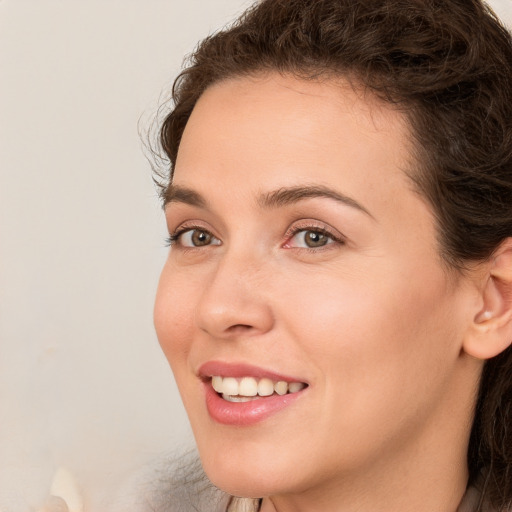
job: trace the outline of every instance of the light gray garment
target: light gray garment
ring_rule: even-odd
[[[106,507],[107,512],[226,512],[230,501],[230,496],[214,487],[208,480],[203,471],[196,453],[185,454],[163,458],[140,470],[124,483]]]

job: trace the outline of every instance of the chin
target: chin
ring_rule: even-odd
[[[258,498],[282,493],[284,489],[290,486],[290,482],[285,481],[282,475],[287,473],[277,468],[272,462],[272,457],[265,457],[265,461],[258,461],[258,457],[249,456],[242,459],[233,454],[236,448],[232,447],[224,451],[225,456],[218,457],[212,456],[204,456],[200,453],[204,470],[210,481],[217,487],[230,495],[247,498]]]
[[[221,490],[231,495],[244,498],[259,498],[273,495],[280,494],[281,489],[277,486],[275,481],[270,482],[260,475],[257,475],[258,471],[258,467],[248,464],[247,470],[241,470],[236,466],[232,466],[231,471],[223,473],[215,470],[211,472],[205,468],[205,472],[212,483]]]

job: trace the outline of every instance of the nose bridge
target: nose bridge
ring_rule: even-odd
[[[265,268],[265,259],[246,249],[237,250],[233,248],[227,250],[220,256],[206,282],[197,309],[197,323],[200,328],[216,338],[231,338],[242,333],[246,336],[260,334],[270,330],[274,322],[269,302],[265,298],[268,285]]]

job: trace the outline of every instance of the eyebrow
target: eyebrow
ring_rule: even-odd
[[[309,198],[326,198],[334,200],[345,205],[356,209],[364,213],[374,219],[373,215],[362,205],[352,198],[327,187],[319,185],[304,185],[306,186],[283,187],[276,190],[264,193],[259,196],[257,201],[260,206],[264,208],[275,208],[296,203]],[[202,208],[208,208],[208,204],[205,198],[197,192],[188,188],[172,184],[170,184],[164,194],[164,207],[171,203],[176,202],[182,203]]]
[[[174,185],[170,184],[165,191],[163,196],[164,202],[164,209],[169,203],[177,202],[199,207],[203,208],[207,208],[207,203],[205,199],[197,192],[191,189],[184,187]]]
[[[258,199],[258,203],[264,207],[277,207],[295,203],[308,198],[325,198],[332,199],[345,205],[356,209],[374,218],[366,208],[354,199],[348,196],[327,187],[319,185],[309,185],[307,186],[285,187],[264,194]]]

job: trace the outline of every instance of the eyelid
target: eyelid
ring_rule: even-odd
[[[289,227],[285,234],[286,241],[282,246],[286,248],[287,245],[294,236],[303,231],[316,231],[332,239],[336,243],[344,245],[347,241],[345,236],[335,229],[322,222],[310,219],[306,220],[302,220],[293,224],[293,225]],[[313,250],[317,251],[322,249],[322,247],[317,248],[308,248],[308,250]],[[296,247],[287,247],[291,249]]]
[[[220,242],[220,239],[213,232],[213,230],[207,227],[203,224],[198,221],[186,221],[179,225],[178,227],[171,231],[166,239],[166,245],[171,246],[177,245],[185,249],[191,249],[202,248],[199,246],[196,247],[192,246],[187,246],[178,244],[179,240],[185,233],[196,230],[208,233],[211,237]],[[213,245],[220,245],[220,243],[215,243],[213,244],[209,244],[202,247],[207,247]]]

